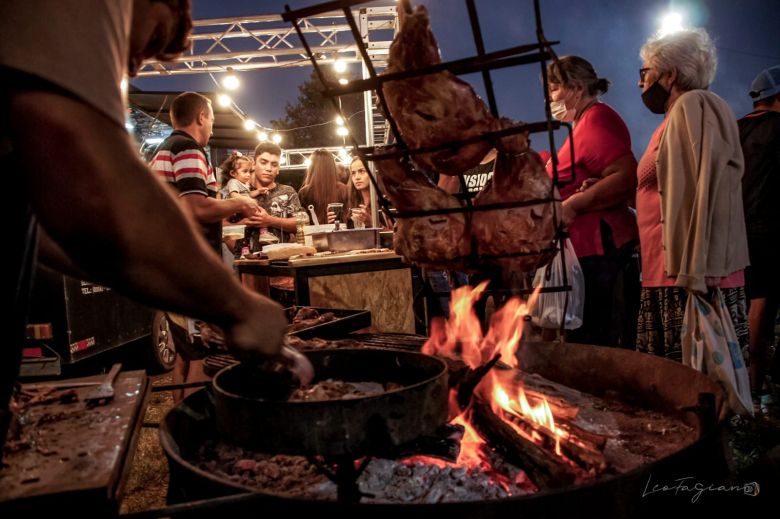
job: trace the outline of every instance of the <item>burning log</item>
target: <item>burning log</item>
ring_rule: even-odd
[[[512,427],[493,412],[488,404],[479,398],[475,398],[472,407],[472,421],[477,430],[493,444],[511,462],[525,468],[539,487],[556,488],[566,486],[573,483],[578,479],[582,479],[583,474],[581,470],[564,462],[561,458],[519,435]]]
[[[532,418],[523,414],[508,412],[501,408],[498,415],[491,409],[491,404],[477,395],[473,401],[475,422],[489,425],[486,434],[498,428],[502,441],[517,442],[521,451],[535,465],[540,464],[543,471],[558,477],[558,471],[550,472],[550,461],[571,467],[576,479],[588,479],[606,471],[608,467],[603,451],[606,444],[606,437],[587,431],[558,419],[554,430],[536,423]],[[504,422],[502,427],[497,427],[494,421]],[[549,455],[545,456],[538,455],[538,449]],[[565,435],[562,439],[561,434]]]

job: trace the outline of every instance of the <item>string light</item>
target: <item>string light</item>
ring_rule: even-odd
[[[229,107],[232,103],[232,100],[230,96],[226,94],[218,94],[217,99],[219,106],[225,107]]]
[[[303,164],[305,167],[309,167],[311,164],[311,160],[310,158],[306,158],[303,163]]]
[[[222,79],[222,84],[225,88],[229,90],[233,90],[237,89],[240,85],[240,80],[234,72],[232,67],[227,67],[227,75]]]
[[[256,126],[256,124],[254,120],[250,119],[246,119],[243,123],[244,128],[249,131],[254,130]]]
[[[271,137],[272,143],[273,141],[276,145],[277,144],[281,143],[282,139],[282,136],[278,133],[274,133]]]
[[[336,134],[343,137],[348,135],[349,133],[348,129],[347,128],[343,126],[339,126],[336,130]]]
[[[260,131],[257,133],[257,137],[259,141],[263,142],[268,140],[268,134],[264,131]]]
[[[339,78],[338,82],[342,85],[346,85],[350,82],[345,78]]]
[[[337,115],[339,116],[336,116],[335,121],[338,126],[343,126],[344,124],[344,120],[342,116],[341,115]]]
[[[347,69],[347,62],[342,59],[336,59],[334,63],[334,70],[338,73],[342,73],[346,71]]]

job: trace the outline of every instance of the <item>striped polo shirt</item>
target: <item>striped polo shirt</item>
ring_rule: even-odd
[[[217,196],[218,186],[213,169],[208,161],[206,151],[188,133],[176,130],[160,144],[150,163],[150,167],[182,196],[190,194],[199,194],[213,198]],[[208,242],[217,253],[221,255],[221,221],[211,223],[201,224]]]

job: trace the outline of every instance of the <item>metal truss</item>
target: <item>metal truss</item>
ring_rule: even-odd
[[[278,15],[263,15],[250,17],[196,20],[191,38],[192,48],[188,53],[171,62],[146,61],[137,76],[160,76],[184,74],[223,73],[229,68],[239,71],[273,68],[310,66],[310,62],[293,28]],[[348,25],[342,11],[334,11],[302,20],[301,26],[310,44],[316,51],[323,63],[334,62],[337,58],[349,63],[362,61]],[[361,8],[354,13],[370,58],[375,67],[383,68],[386,63],[390,45],[397,28],[396,6]]]

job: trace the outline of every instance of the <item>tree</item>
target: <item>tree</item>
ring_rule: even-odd
[[[287,130],[296,129],[285,133],[285,148],[309,148],[340,145],[344,142],[342,137],[337,136],[335,120],[338,113],[335,109],[331,100],[321,95],[324,88],[315,71],[312,71],[310,77],[298,87],[299,95],[294,104],[288,102],[285,107],[285,118],[271,121],[272,127],[277,130]],[[365,126],[363,122],[363,95],[359,93],[341,97],[342,111],[359,143],[365,142]],[[337,85],[338,78],[330,67],[321,67],[327,81]],[[351,143],[347,138],[346,143]]]

